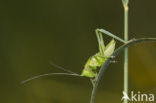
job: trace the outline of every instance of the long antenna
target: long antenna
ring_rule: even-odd
[[[51,61],[50,60],[50,64],[55,67],[69,73],[75,74],[79,75],[77,73],[73,72],[68,69],[66,69],[58,65]]]
[[[43,74],[32,77],[21,82],[21,84],[23,84],[32,80],[42,77],[52,75],[65,75],[74,76],[81,77],[81,75],[73,73],[72,74],[70,73],[45,73],[47,74]]]

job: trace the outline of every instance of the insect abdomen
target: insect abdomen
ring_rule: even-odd
[[[99,67],[105,62],[106,58],[103,57],[98,53],[96,54],[90,58],[88,60],[86,64],[85,63],[85,68],[82,72],[81,75],[84,76],[92,78],[96,76],[97,73],[96,72],[97,67]]]
[[[94,78],[96,75],[96,73],[89,67],[84,69],[83,68],[83,72],[82,70],[81,76],[89,77],[90,78]]]

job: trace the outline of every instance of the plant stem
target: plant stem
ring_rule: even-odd
[[[130,46],[141,43],[148,42],[156,42],[156,38],[142,38],[140,39],[136,39],[130,40],[126,43],[121,46],[115,50],[112,56],[116,57],[118,54],[126,48],[128,48]],[[91,96],[91,100],[90,103],[94,103],[95,94],[97,90],[97,88],[99,84],[101,78],[104,72],[107,68],[110,63],[111,63],[112,59],[113,58],[110,58],[107,60],[106,61],[102,66],[103,67],[101,67],[96,80],[95,84],[94,84]]]
[[[128,48],[125,48],[124,53],[124,90],[128,95]],[[128,6],[126,5],[124,5],[124,40],[127,41],[128,41]],[[124,103],[128,103],[128,100],[126,99],[124,99]]]

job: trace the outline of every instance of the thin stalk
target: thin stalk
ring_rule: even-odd
[[[130,40],[126,43],[121,46],[115,50],[112,56],[116,57],[120,52],[124,50],[124,49],[136,44],[147,42],[156,42],[156,38],[142,38],[140,39],[136,39]],[[103,65],[100,69],[100,70],[96,79],[96,81],[93,87],[91,98],[91,99],[90,103],[94,103],[95,95],[95,94],[97,90],[97,88],[99,84],[101,78],[104,72],[107,68],[110,63],[111,63],[112,59],[113,58],[109,58]]]
[[[125,48],[124,51],[124,90],[128,95],[128,48]],[[124,40],[127,41],[128,41],[128,6],[126,5],[124,5]],[[124,99],[124,103],[128,103],[128,100],[126,99]]]

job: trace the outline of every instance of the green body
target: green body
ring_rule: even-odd
[[[81,74],[81,76],[83,76],[91,78],[95,78],[97,75],[97,68],[102,66],[103,63],[109,58],[110,58],[110,57],[114,51],[115,47],[115,40],[113,39],[108,43],[109,44],[105,46],[107,47],[105,47],[103,39],[102,34],[100,31],[96,30],[97,39],[98,39],[99,48],[99,52],[89,58],[85,65],[83,70]]]

